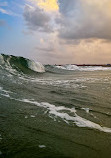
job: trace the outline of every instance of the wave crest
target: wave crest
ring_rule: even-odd
[[[40,72],[45,72],[45,68],[41,63],[33,61],[34,60],[30,60],[26,58],[13,56],[14,55],[7,55],[1,54],[0,57],[0,65],[3,66],[3,65],[10,68],[14,69],[18,71],[23,71],[21,72],[28,73],[29,71]]]
[[[111,70],[111,67],[107,67],[97,66],[83,66],[69,65],[64,65],[62,66],[56,66],[54,67],[60,69],[64,70],[77,71],[75,70],[80,71],[98,71]]]

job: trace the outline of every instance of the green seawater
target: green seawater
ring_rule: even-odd
[[[21,73],[14,69],[8,67],[0,66],[0,158],[110,158],[111,156],[111,70],[101,71],[68,71],[56,69],[52,70],[51,66],[45,73],[38,73],[32,72],[26,73]]]

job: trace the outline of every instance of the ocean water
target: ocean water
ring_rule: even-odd
[[[45,65],[44,66],[40,63],[29,60],[22,57],[18,57],[0,54],[0,59],[0,157],[3,158],[90,158],[111,158],[111,67],[78,67],[74,65],[57,66]]]

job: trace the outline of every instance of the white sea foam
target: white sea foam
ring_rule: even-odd
[[[34,60],[29,60],[28,63],[28,67],[32,70],[36,72],[45,72],[45,68],[44,67],[41,63],[33,61]]]
[[[0,140],[2,140],[1,133],[0,135]]]
[[[30,117],[35,118],[35,116],[34,115],[30,115]]]
[[[10,55],[5,63],[4,59],[2,55],[0,55],[0,64],[5,64],[5,69],[9,71],[10,73],[15,74],[17,72],[14,68],[13,70],[10,64],[10,61],[11,57]]]
[[[90,121],[77,115],[75,108],[67,108],[63,106],[56,106],[52,104],[45,102],[41,102],[41,103],[34,101],[26,99],[21,99],[23,100],[17,100],[19,101],[27,103],[33,104],[39,107],[41,107],[46,109],[47,113],[49,113],[49,116],[51,116],[51,118],[59,117],[60,118],[64,121],[69,124],[70,122],[70,121],[77,125],[79,127],[86,127],[98,130],[104,132],[106,132],[111,133],[111,128],[103,127],[96,123]]]
[[[2,55],[0,53],[0,64],[4,64],[5,63]]]
[[[6,90],[3,89],[3,87],[0,87],[0,95],[4,96],[9,98],[11,96],[9,95],[13,93],[13,92]]]
[[[2,152],[0,150],[0,155],[2,155]]]
[[[45,85],[49,85],[57,87],[55,86],[59,87],[70,88],[86,88],[86,86],[85,86],[81,83],[78,84],[77,81],[78,83],[77,79],[69,80],[55,80],[50,78],[48,79],[41,79],[35,78],[37,79],[32,79],[31,82],[40,83],[38,84]]]
[[[90,109],[88,108],[80,108],[86,111],[86,113],[89,113]]]
[[[54,66],[57,68],[67,70],[79,70],[79,67],[75,65],[64,65],[62,66]]]
[[[26,115],[25,118],[26,119],[29,117]]]
[[[11,96],[8,94],[1,94],[1,95],[9,98]]]
[[[107,70],[111,70],[111,67],[107,67],[97,66],[87,66],[81,67],[74,65],[64,65],[62,66],[54,66],[57,68],[66,70],[70,70],[75,71],[73,70],[86,71],[100,71],[101,70],[102,71]]]
[[[7,63],[5,63],[5,69],[9,72],[14,75],[17,75],[18,74],[17,70],[12,68],[8,60],[7,59]]]
[[[39,103],[39,102],[27,99],[17,99],[11,98],[9,94],[9,93],[13,93],[12,92],[4,90],[2,89],[4,88],[0,87],[0,91],[4,92],[1,95],[8,97],[10,97],[11,100],[12,99],[22,102],[33,104],[39,107],[44,108],[45,108],[46,113],[52,118],[55,120],[56,117],[60,118],[67,123],[70,124],[70,121],[77,125],[79,127],[86,127],[96,129],[104,132],[108,132],[111,133],[111,128],[103,127],[98,124],[95,123],[81,117],[77,115],[75,108],[69,108],[62,106],[56,106],[52,104],[45,102],[43,102]],[[89,110],[88,108],[87,108],[83,108],[83,110],[85,110],[88,114]],[[32,117],[33,117],[33,115],[29,116]]]
[[[39,148],[46,148],[46,146],[44,145],[39,145]]]

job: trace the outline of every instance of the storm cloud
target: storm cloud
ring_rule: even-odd
[[[97,63],[110,63],[111,37],[111,13],[110,15],[111,7],[111,1],[109,0],[52,0],[40,0],[42,1],[36,0],[26,0],[23,16],[25,22],[25,26],[27,26],[26,31],[24,28],[24,34],[26,38],[31,41],[31,44],[29,44],[29,47],[33,47],[30,53],[30,57],[36,58],[43,63],[52,63],[50,64],[56,63],[60,64],[69,63],[80,63],[78,64]],[[31,37],[28,39],[27,36]]]
[[[85,0],[87,1],[81,0],[69,0],[71,1],[63,0],[59,0],[59,9],[61,16],[60,18],[56,19],[56,22],[61,26],[59,30],[59,37],[65,39],[69,40],[80,39],[96,38],[99,39],[106,39],[111,40],[111,17],[110,10],[111,8],[108,6],[111,6],[110,4],[110,0],[101,0],[100,2],[93,0]]]
[[[103,0],[99,1],[95,0],[68,0],[58,0],[58,7],[60,9],[56,11],[59,13],[59,17],[53,16],[53,13],[49,14],[49,12],[38,5],[33,6],[35,7],[31,7],[28,5],[26,5],[24,11],[24,18],[27,25],[30,30],[35,31],[35,30],[45,32],[53,32],[54,30],[58,31],[58,37],[62,39],[69,40],[73,40],[94,39],[100,39],[111,40],[111,16],[110,12],[111,8],[111,4],[110,0]]]
[[[50,16],[47,14],[41,9],[36,6],[37,7],[32,7],[28,5],[26,5],[24,10],[24,14],[23,14],[26,24],[30,30],[34,31],[38,30],[39,31],[48,32],[52,32],[52,29],[50,25]]]

